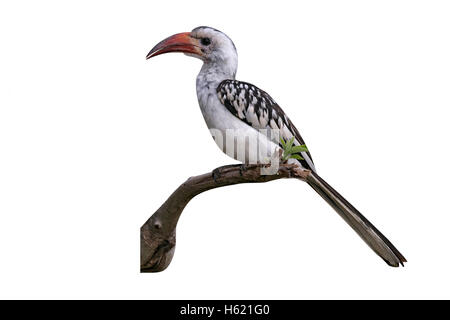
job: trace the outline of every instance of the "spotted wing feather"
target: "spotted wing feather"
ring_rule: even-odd
[[[232,114],[257,130],[262,129],[279,129],[282,137],[286,141],[294,137],[294,145],[300,145],[305,144],[299,132],[277,103],[264,91],[251,84],[235,80],[224,80],[218,85],[217,92],[219,99]],[[305,159],[300,161],[303,167],[315,171],[315,168],[309,151],[299,153]]]

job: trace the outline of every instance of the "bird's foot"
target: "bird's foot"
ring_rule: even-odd
[[[217,183],[219,178],[221,177],[221,174],[222,170],[230,168],[239,168],[239,172],[242,177],[243,173],[251,167],[251,165],[243,164],[233,164],[231,165],[227,165],[220,167],[217,168],[212,171],[212,177],[215,183]]]
[[[221,176],[220,169],[222,168],[217,168],[213,170],[212,173],[212,177],[215,183],[217,183],[217,181],[220,177]]]
[[[215,183],[217,183],[219,178],[221,177],[221,174],[222,170],[229,168],[239,168],[240,177],[241,176],[243,176],[243,173],[249,169],[255,166],[256,165],[243,164],[245,163],[241,164],[237,164],[227,165],[220,167],[217,168],[212,171],[212,177]]]
[[[212,171],[212,176],[213,180],[217,183],[219,181],[217,181],[221,176],[222,169],[223,170],[228,168],[232,168],[239,167],[242,165],[238,164],[231,164],[233,165],[228,165],[222,166],[217,168]]]
[[[248,165],[244,163],[240,165],[239,168],[240,175],[243,176],[243,173],[248,169]]]

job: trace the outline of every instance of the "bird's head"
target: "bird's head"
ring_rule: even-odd
[[[156,45],[147,55],[147,60],[158,55],[170,52],[181,52],[200,59],[207,63],[232,64],[237,66],[237,51],[231,39],[222,32],[210,27],[201,26],[194,29],[191,32],[179,33],[167,38]]]

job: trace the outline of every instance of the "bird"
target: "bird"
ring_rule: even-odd
[[[238,56],[236,47],[231,39],[224,33],[212,27],[200,26],[189,32],[184,32],[173,35],[161,41],[152,48],[146,57],[147,60],[162,54],[173,52],[180,52],[203,61],[201,69],[196,79],[196,89],[199,106],[205,121],[218,146],[228,155],[245,164],[249,162],[256,157],[262,162],[272,159],[275,154],[279,154],[288,141],[294,146],[305,146],[305,142],[291,120],[270,95],[261,89],[250,83],[236,80],[236,75],[238,64]],[[407,261],[391,242],[368,220],[351,204],[322,178],[318,174],[310,153],[309,149],[299,147],[296,157],[288,160],[295,163],[303,169],[311,172],[306,181],[356,232],[374,252],[384,260],[389,266],[397,267]],[[261,147],[253,151],[246,150],[239,152],[235,149],[248,147],[248,141],[255,141],[251,139],[257,139]],[[223,139],[230,132],[235,132],[231,148]],[[278,132],[280,139],[276,140],[267,133],[272,130]]]

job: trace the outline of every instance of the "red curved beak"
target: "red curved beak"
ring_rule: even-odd
[[[173,35],[160,42],[147,54],[146,59],[149,59],[158,55],[171,52],[180,52],[192,54],[201,56],[202,54],[201,48],[199,46],[198,40],[192,37],[191,36],[190,32],[186,32]]]

